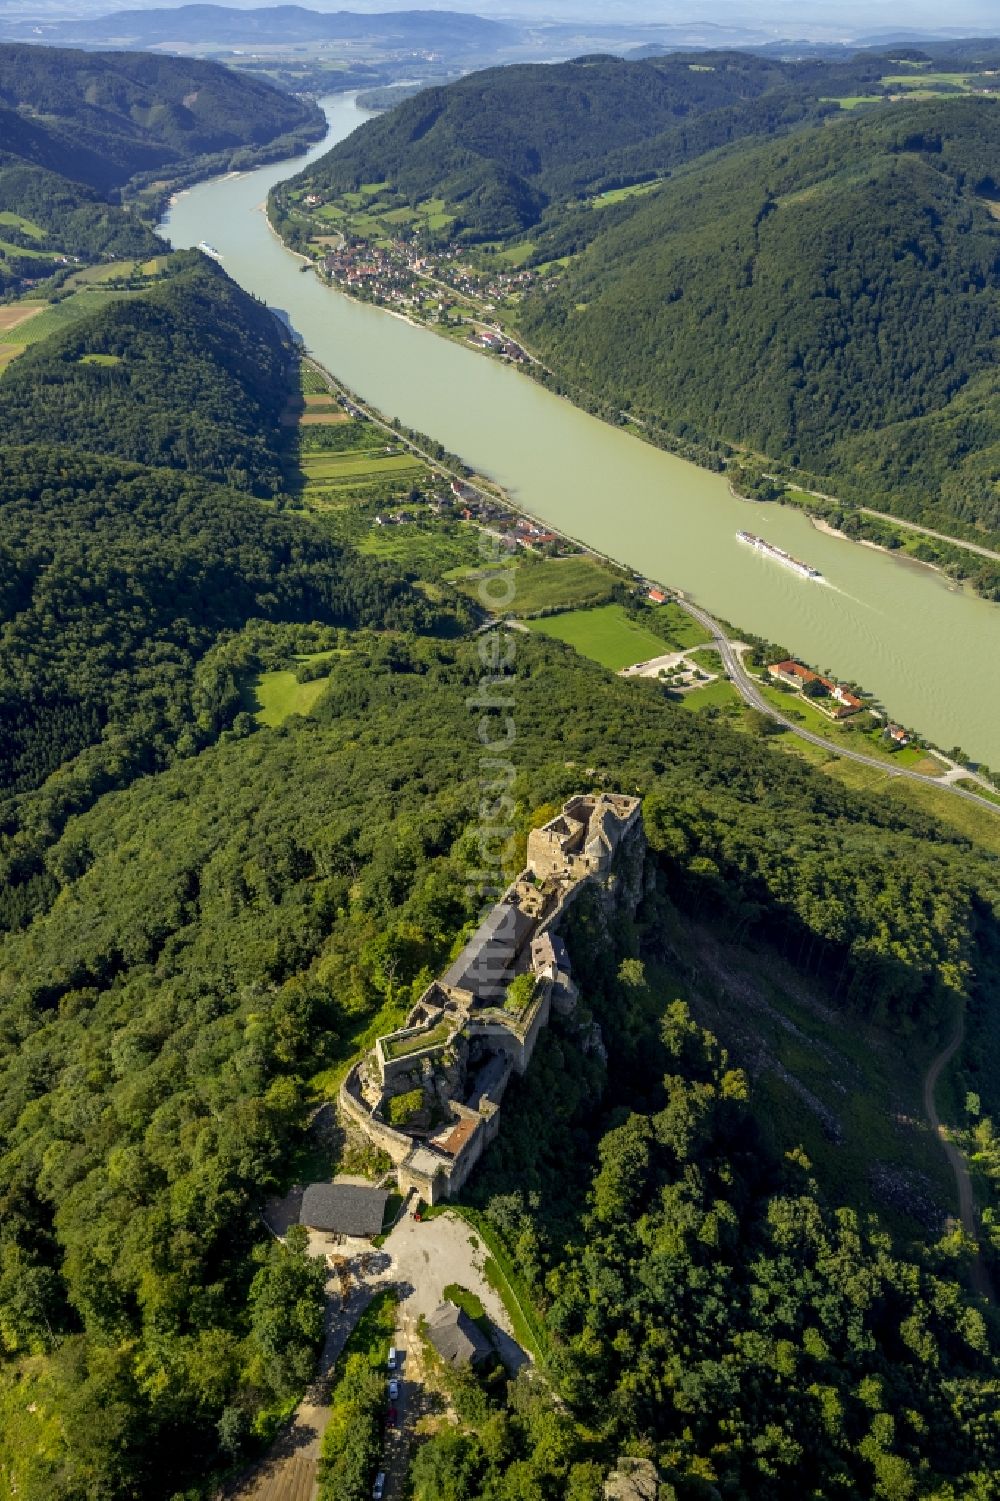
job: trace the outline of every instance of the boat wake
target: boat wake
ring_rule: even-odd
[[[879,615],[886,613],[870,602],[852,594],[834,583],[823,575],[815,581],[820,583],[826,588],[840,595],[854,603]]]

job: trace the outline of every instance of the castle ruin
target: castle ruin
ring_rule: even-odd
[[[499,1129],[501,1100],[512,1073],[523,1074],[553,1009],[566,1016],[576,1008],[577,994],[560,928],[565,912],[589,881],[611,891],[622,855],[641,855],[645,846],[639,798],[603,793],[572,797],[556,818],[528,835],[527,864],[442,975],[420,997],[401,1028],[377,1039],[373,1050],[351,1069],[340,1090],[341,1110],[394,1162],[400,1192],[414,1191],[430,1205],[457,1193]],[[402,1121],[392,1101],[417,1102]]]

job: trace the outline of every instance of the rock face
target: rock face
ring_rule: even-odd
[[[604,1490],[605,1501],[658,1501],[659,1489],[659,1478],[655,1465],[648,1459],[629,1457],[621,1457],[618,1462],[618,1467],[607,1477]]]
[[[377,1039],[373,1052],[350,1072],[341,1090],[341,1107],[394,1160],[401,1192],[413,1191],[432,1204],[458,1191],[499,1129],[501,1100],[512,1072],[524,1073],[552,1010],[569,1016],[579,998],[560,930],[565,913],[584,889],[594,890],[609,927],[616,912],[635,909],[642,894],[645,840],[639,799],[616,794],[597,794],[572,797],[555,819],[529,835],[526,867],[488,915],[444,975],[429,986],[411,1012],[404,1027]],[[433,1126],[415,1121],[402,1130],[390,1128],[383,1117],[388,1100],[419,1083],[440,1108]],[[603,1047],[598,1033],[592,1046]]]

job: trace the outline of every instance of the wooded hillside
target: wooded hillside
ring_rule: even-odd
[[[316,106],[278,91],[266,83],[209,62],[137,53],[99,53],[4,42],[0,47],[0,146],[3,152],[105,192],[125,184],[134,175],[184,166],[193,159],[284,140],[290,154],[296,140],[315,139],[323,133],[322,117]]]
[[[1000,111],[991,100],[930,100],[798,132],[786,142],[735,149],[680,172],[589,245],[554,295],[535,295],[525,307],[525,329],[567,379],[627,410],[654,418],[676,433],[701,438],[718,435],[800,467],[852,495],[910,515],[953,514],[995,530],[1000,524],[992,451],[1000,439],[1000,409],[991,375],[1000,331],[1000,227],[994,214]]]
[[[428,89],[365,126],[301,174],[315,192],[340,192],[385,179],[414,202],[427,197],[442,198],[458,217],[458,227],[474,239],[515,234],[538,221],[547,206],[572,195],[648,175],[745,134],[777,130],[801,118],[813,106],[814,92],[797,90],[794,70],[779,63],[729,53],[660,59],[647,63],[629,63],[610,57],[585,58],[553,66],[526,65],[480,71],[445,87]]]

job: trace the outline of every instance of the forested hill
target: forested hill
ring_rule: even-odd
[[[163,281],[148,292],[123,296],[22,353],[0,381],[0,612],[7,620],[0,627],[0,783],[7,801],[0,804],[0,850],[0,926],[30,910],[41,874],[37,846],[24,827],[43,825],[54,828],[103,789],[170,760],[182,743],[194,748],[231,723],[240,710],[235,661],[224,653],[214,671],[198,665],[221,638],[252,620],[430,628],[445,614],[383,565],[345,552],[311,521],[276,516],[272,501],[282,482],[289,431],[280,416],[298,375],[290,342],[279,320],[235,285],[216,263],[193,251],[171,256]]]
[[[287,397],[292,357],[290,341],[271,312],[241,291],[214,262],[194,251],[173,256],[167,281],[148,293],[111,302],[64,332],[31,347],[14,362],[0,385],[0,426],[8,443],[71,442],[76,448],[150,464],[177,467],[244,489],[273,494],[280,484],[279,418]]]
[[[995,446],[1000,440],[1000,402],[993,373],[1000,333],[1000,224],[997,219],[1000,107],[984,98],[931,99],[800,132],[780,143],[745,145],[680,171],[585,248],[554,295],[535,295],[524,308],[525,331],[564,377],[609,402],[691,436],[723,438],[790,462],[851,494],[904,512],[950,516],[1000,529],[1000,507],[995,486]]]
[[[555,65],[523,65],[477,72],[445,87],[428,89],[356,132],[301,175],[318,192],[340,192],[385,179],[412,200],[442,197],[470,236],[510,235],[537,221],[546,205],[585,190],[595,190],[648,175],[745,134],[765,134],[792,124],[811,111],[821,112],[818,65],[790,65],[736,53],[703,53],[630,63],[611,57],[590,57]],[[877,66],[865,63],[859,73],[877,77]]]
[[[285,94],[266,83],[209,62],[137,53],[89,52],[21,44],[0,44],[0,151],[103,191],[122,186],[135,175],[187,167],[195,159],[280,143],[286,154],[323,133],[322,115],[314,104]]]

